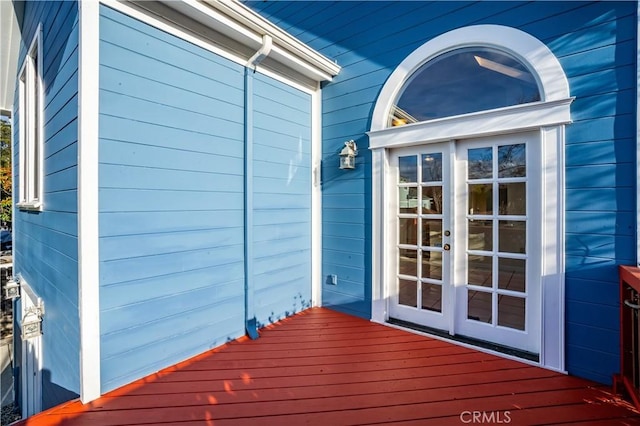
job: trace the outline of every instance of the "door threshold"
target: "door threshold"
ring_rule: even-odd
[[[425,326],[394,318],[389,318],[388,323],[428,334],[432,334],[444,339],[456,342],[464,343],[470,345],[479,347],[530,361],[539,363],[539,354],[537,354],[482,340],[459,335],[451,335],[446,331]]]

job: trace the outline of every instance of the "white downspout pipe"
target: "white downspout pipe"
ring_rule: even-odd
[[[247,335],[252,339],[259,338],[257,319],[255,315],[255,308],[254,295],[255,287],[253,279],[253,189],[253,76],[259,63],[271,53],[272,43],[272,37],[264,34],[262,46],[247,62],[245,70],[245,114],[244,189],[244,247],[245,283],[244,287],[245,309],[245,328]]]

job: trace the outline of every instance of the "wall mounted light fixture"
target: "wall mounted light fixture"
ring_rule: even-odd
[[[44,306],[32,306],[26,310],[25,314],[22,319],[22,336],[21,336],[23,340],[34,338],[42,335],[42,321],[44,313]]]
[[[10,278],[8,282],[5,284],[4,291],[4,298],[7,300],[14,300],[20,296],[20,286],[18,281],[14,278]]]
[[[349,140],[344,143],[345,147],[341,150],[340,154],[340,169],[355,169],[355,158],[357,155],[357,148],[356,144],[354,140]]]

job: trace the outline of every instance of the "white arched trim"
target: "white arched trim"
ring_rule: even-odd
[[[381,130],[387,127],[388,117],[396,97],[403,84],[420,66],[439,55],[452,50],[465,47],[492,47],[508,53],[523,62],[537,78],[541,93],[542,101],[535,104],[564,100],[569,98],[569,86],[563,70],[555,55],[540,41],[534,37],[524,32],[514,28],[496,25],[477,25],[456,29],[441,35],[427,42],[413,52],[399,65],[386,82],[378,98],[372,118],[371,131]]]
[[[391,75],[383,87],[374,109],[369,135],[369,145],[372,155],[372,321],[383,323],[387,322],[390,291],[388,280],[389,272],[386,257],[396,242],[390,240],[390,227],[394,226],[395,215],[387,210],[392,187],[388,182],[390,152],[396,148],[449,141],[452,152],[457,140],[528,131],[538,133],[543,166],[540,172],[540,181],[543,207],[539,221],[542,252],[539,260],[541,267],[540,359],[536,365],[558,371],[565,371],[564,299],[564,161],[565,125],[570,123],[570,105],[573,99],[570,95],[567,79],[557,59],[549,49],[537,39],[517,29],[494,25],[479,25],[457,29],[430,40],[407,57]],[[422,65],[440,54],[463,47],[492,47],[508,53],[522,61],[537,78],[542,101],[387,128],[389,113],[399,91],[407,79]]]

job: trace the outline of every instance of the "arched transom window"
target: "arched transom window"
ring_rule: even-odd
[[[387,126],[391,127],[476,112],[540,101],[541,97],[537,81],[533,73],[520,61],[511,55],[493,48],[483,47],[466,47],[453,50],[435,57],[418,68],[406,81],[400,90],[389,115]]]

